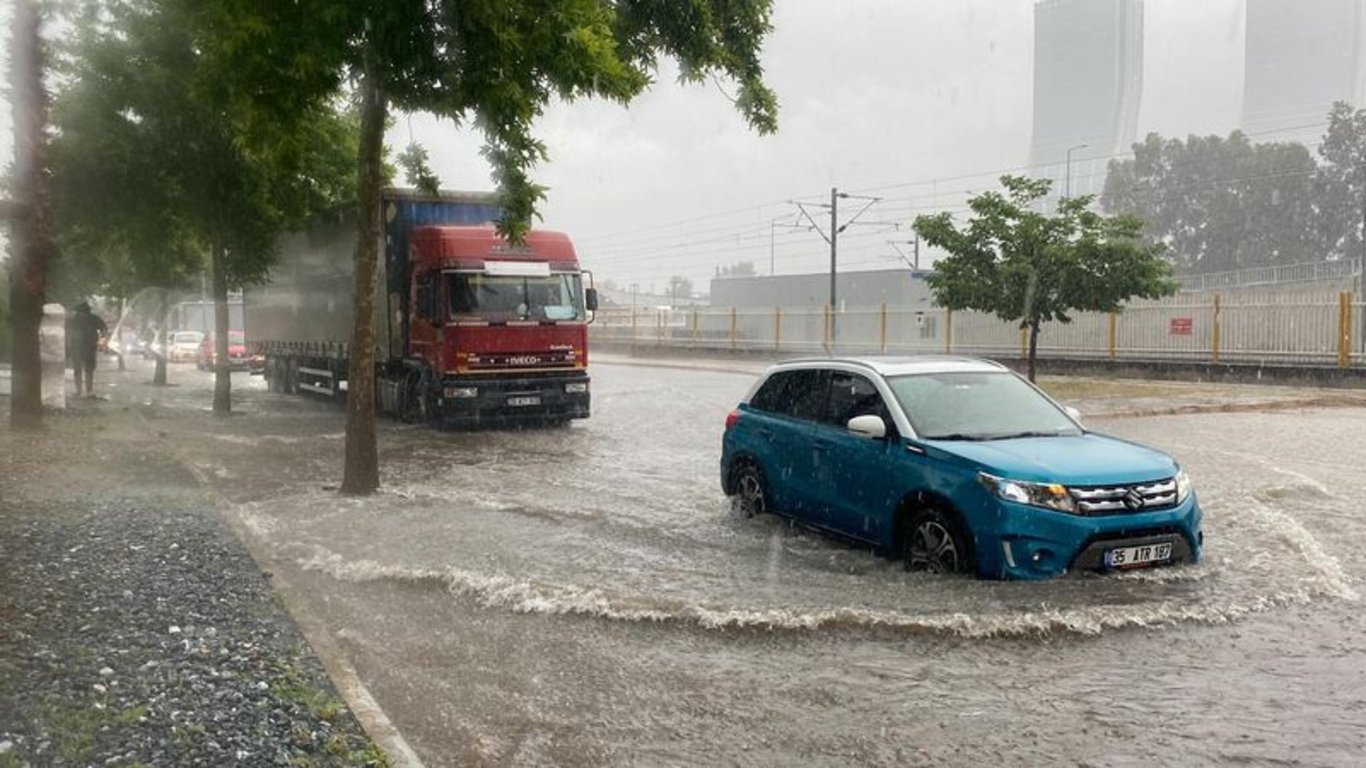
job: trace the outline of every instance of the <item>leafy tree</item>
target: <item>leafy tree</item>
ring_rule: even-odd
[[[219,94],[201,88],[203,61],[186,12],[175,0],[107,0],[87,6],[75,20],[76,40],[64,61],[67,83],[54,106],[54,121],[59,131],[52,152],[54,200],[67,271],[84,277],[76,282],[84,289],[126,298],[140,287],[186,285],[207,266],[215,305],[216,377],[214,411],[221,414],[230,411],[230,377],[228,367],[228,289],[262,278],[274,258],[274,240],[283,227],[349,195],[349,159],[355,148],[355,126],[325,104],[316,105],[286,131],[275,131],[270,141],[251,146],[242,141]],[[158,379],[164,381],[164,361],[158,361]]]
[[[430,167],[428,153],[425,148],[418,144],[412,142],[397,158],[399,166],[404,170],[405,176],[409,184],[423,194],[436,196],[440,191],[440,179]]]
[[[1325,253],[1348,259],[1363,258],[1362,230],[1366,212],[1366,110],[1354,110],[1346,103],[1336,102],[1329,112],[1327,130],[1318,151],[1322,160],[1314,179],[1319,212],[1313,229],[1321,238]]]
[[[661,55],[676,59],[684,80],[697,83],[717,74],[737,83],[736,106],[754,128],[765,133],[776,129],[776,98],[763,82],[759,46],[770,29],[771,0],[502,0],[498,2],[458,0],[376,3],[365,0],[207,0],[197,3],[206,50],[218,61],[222,86],[237,96],[233,114],[247,122],[248,133],[294,119],[300,106],[332,98],[347,79],[356,82],[361,104],[361,140],[357,157],[358,242],[355,275],[355,328],[350,349],[344,494],[369,494],[379,485],[375,426],[373,293],[381,228],[380,191],[383,127],[391,108],[427,112],[459,122],[472,120],[487,137],[485,151],[501,191],[504,212],[499,228],[514,241],[523,238],[545,190],[530,179],[530,168],[547,157],[544,145],[533,136],[533,123],[552,99],[607,98],[626,104],[649,86]]]
[[[1111,162],[1100,203],[1106,212],[1130,214],[1144,220],[1146,235],[1164,244],[1181,272],[1209,272],[1300,262],[1317,258],[1323,246],[1315,228],[1314,159],[1306,148],[1294,142],[1254,143],[1236,130],[1228,138],[1192,136],[1183,141],[1152,135],[1134,146],[1134,159]]]
[[[1028,377],[1035,379],[1037,340],[1043,322],[1071,322],[1070,312],[1115,312],[1132,297],[1154,298],[1175,293],[1176,285],[1170,278],[1170,266],[1162,257],[1163,245],[1141,241],[1142,221],[1129,216],[1105,217],[1090,210],[1091,197],[1063,198],[1053,215],[1035,210],[1035,202],[1047,196],[1050,181],[1016,176],[1001,177],[1004,192],[990,191],[969,199],[971,218],[961,229],[948,212],[916,218],[914,229],[926,243],[950,254],[935,263],[936,272],[927,279],[938,303],[948,309],[985,311],[1029,330]]]

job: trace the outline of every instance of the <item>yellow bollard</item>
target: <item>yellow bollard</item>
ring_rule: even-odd
[[[781,348],[781,307],[775,307],[774,336],[774,350],[776,351]]]
[[[881,304],[880,327],[880,352],[885,355],[887,347],[887,306],[885,302]]]
[[[730,328],[730,347],[733,352],[736,348],[738,342],[737,309],[732,306]]]
[[[1111,360],[1116,359],[1117,323],[1117,312],[1110,312],[1108,316],[1108,355]]]
[[[946,309],[945,316],[945,350],[947,354],[952,352],[952,309]]]
[[[1216,292],[1213,297],[1212,355],[1213,362],[1220,362],[1221,323],[1221,296]]]

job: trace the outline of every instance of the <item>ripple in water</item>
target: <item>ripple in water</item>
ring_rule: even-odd
[[[837,628],[878,628],[976,638],[1067,633],[1091,635],[1122,628],[1167,626],[1187,622],[1222,624],[1280,607],[1325,599],[1356,599],[1356,594],[1340,563],[1279,502],[1293,494],[1271,488],[1206,504],[1207,559],[1201,565],[1102,575],[1081,574],[1043,583],[1008,583],[907,574],[895,563],[801,532],[773,519],[741,520],[718,513],[711,528],[722,536],[708,541],[655,543],[660,551],[640,553],[640,542],[627,546],[606,520],[577,536],[562,536],[539,546],[530,535],[527,547],[546,546],[546,555],[500,560],[488,571],[467,566],[490,561],[471,554],[481,550],[477,535],[469,536],[471,557],[452,549],[446,557],[422,564],[348,556],[315,544],[297,545],[294,559],[303,567],[345,582],[391,581],[432,585],[491,610],[590,617],[619,621],[684,624],[710,629],[819,630]],[[458,530],[466,534],[488,528],[478,518],[463,516]],[[483,514],[518,515],[504,505]],[[495,535],[514,535],[505,523]]]

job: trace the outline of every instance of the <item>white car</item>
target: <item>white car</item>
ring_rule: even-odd
[[[195,331],[182,331],[171,334],[168,344],[168,359],[172,362],[197,362],[199,349],[204,337],[203,333]]]

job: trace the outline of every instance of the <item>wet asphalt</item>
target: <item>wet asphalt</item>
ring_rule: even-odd
[[[259,378],[235,377],[239,415],[225,420],[208,415],[209,376],[178,366],[170,389],[147,389],[134,373],[106,379],[109,404],[134,404],[177,457],[220,497],[259,561],[285,578],[288,601],[325,627],[389,716],[428,765],[877,765],[1059,762],[1090,765],[1269,763],[1353,766],[1366,751],[1366,642],[1358,595],[1363,577],[1366,409],[1341,408],[1090,420],[1090,427],[1171,451],[1193,476],[1206,514],[1207,560],[1199,566],[1026,585],[911,575],[884,559],[772,519],[733,516],[718,487],[717,462],[725,414],[753,381],[750,373],[596,365],[593,419],[552,431],[453,433],[387,422],[380,429],[384,490],[365,501],[338,497],[344,416],[331,403],[267,394]]]

